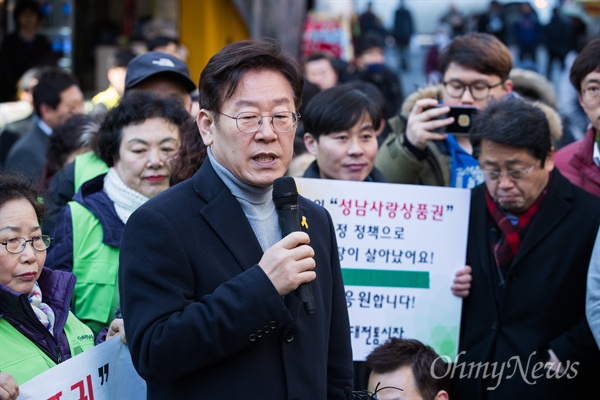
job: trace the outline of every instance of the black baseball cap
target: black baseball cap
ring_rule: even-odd
[[[151,77],[161,74],[169,74],[180,80],[180,81],[189,93],[196,89],[196,85],[190,76],[189,70],[186,64],[180,59],[169,54],[153,51],[149,51],[134,58],[128,63],[127,68],[125,82],[125,91],[129,90],[143,81]]]

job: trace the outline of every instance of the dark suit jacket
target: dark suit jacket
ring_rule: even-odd
[[[43,170],[47,162],[47,151],[49,144],[49,137],[36,122],[30,130],[13,145],[7,157],[5,167],[7,170],[18,171],[24,173],[36,182],[41,178]]]
[[[520,248],[507,273],[505,290],[498,290],[498,276],[491,249],[498,236],[498,228],[489,215],[484,198],[485,185],[477,186],[472,193],[467,254],[467,264],[473,267],[472,291],[463,303],[459,350],[466,353],[460,355],[454,374],[454,391],[451,396],[460,399],[548,399],[583,398],[599,375],[590,380],[590,374],[598,374],[600,354],[585,318],[586,279],[589,262],[600,220],[600,199],[571,184],[555,168],[552,174],[548,193],[526,231]],[[536,370],[537,379],[532,375],[535,364],[541,362],[546,348],[551,348],[567,369],[572,378],[546,379],[544,369]],[[476,380],[474,367],[470,379],[466,378],[470,362],[488,362],[488,377],[492,372],[493,362],[497,362],[494,378],[482,379],[483,368],[479,372]],[[521,368],[529,374],[528,382],[522,377]]]
[[[294,292],[282,298],[258,264],[263,252],[240,205],[207,161],[192,178],[177,185],[144,204],[127,221],[121,248],[119,287],[128,340],[135,367],[148,384],[149,399],[183,398],[262,399],[345,399],[344,389],[352,386],[352,360],[348,316],[334,230],[331,219],[327,211],[304,198],[299,199],[300,215],[306,216],[315,257],[317,279],[312,283],[316,304],[316,314],[306,315]]]

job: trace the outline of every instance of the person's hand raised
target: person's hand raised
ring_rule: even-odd
[[[451,117],[440,119],[437,118],[449,112],[449,106],[437,107],[438,101],[434,99],[421,99],[416,101],[408,117],[406,129],[406,137],[412,145],[421,150],[425,150],[427,143],[431,140],[444,140],[448,135],[434,132],[435,129],[448,125],[455,120]]]

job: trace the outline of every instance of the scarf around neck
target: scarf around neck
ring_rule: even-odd
[[[501,285],[504,286],[504,277],[519,249],[526,229],[530,224],[533,217],[537,212],[541,203],[546,196],[547,192],[547,186],[541,193],[536,200],[518,219],[517,223],[513,225],[510,220],[510,216],[493,200],[487,189],[485,192],[485,198],[488,211],[502,233],[500,238],[496,244],[494,244],[493,249],[494,256],[501,280]]]
[[[117,214],[124,224],[134,211],[147,201],[149,200],[149,198],[135,191],[127,186],[121,179],[115,169],[112,166],[108,171],[104,179],[104,190],[113,203]]]
[[[31,306],[35,314],[38,319],[49,331],[53,336],[53,329],[55,321],[55,316],[54,312],[50,306],[42,302],[42,293],[38,283],[36,281],[31,291],[28,295],[28,299]]]

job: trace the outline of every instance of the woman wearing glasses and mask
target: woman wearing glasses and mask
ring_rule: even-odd
[[[53,240],[42,233],[40,225],[44,209],[36,191],[31,187],[31,183],[5,173],[0,175],[0,369],[0,399],[17,399],[19,385],[58,364],[94,346],[94,337],[92,331],[75,317],[69,309],[76,278],[72,273],[44,268],[47,250]],[[108,337],[122,331],[122,320],[114,320]]]
[[[182,103],[176,98],[161,98],[152,93],[144,91],[133,91],[122,98],[119,105],[109,111],[98,132],[91,140],[91,146],[97,156],[110,167],[108,172],[85,182],[77,193],[60,214],[52,234],[56,240],[48,254],[47,267],[73,272],[77,277],[73,300],[73,312],[97,334],[105,327],[115,314],[119,301],[117,277],[121,239],[125,224],[132,212],[149,199],[169,188],[171,184],[171,159],[180,146],[181,128],[190,117]]]

